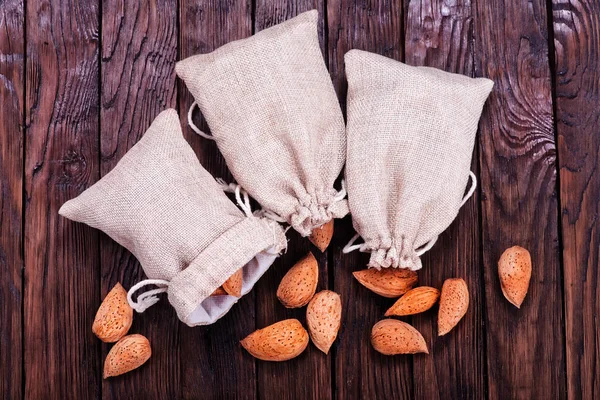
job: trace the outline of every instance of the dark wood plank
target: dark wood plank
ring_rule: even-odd
[[[429,341],[430,357],[414,357],[414,385],[416,398],[431,399],[482,399],[486,397],[485,365],[485,333],[483,327],[483,280],[480,257],[479,197],[477,193],[464,205],[455,221],[439,238],[437,243],[423,258],[423,268],[419,272],[420,284],[441,288],[444,280],[453,277],[461,277],[467,281],[470,294],[470,305],[468,313],[451,333],[443,337],[437,337],[437,315],[435,310],[412,317],[412,323]],[[473,50],[472,45],[473,31],[471,2],[467,0],[459,1],[449,7],[445,1],[410,1],[407,9],[405,29],[405,61],[411,65],[424,65],[470,76],[473,70]],[[477,150],[472,160],[472,170],[478,172]]]
[[[25,295],[24,300],[25,398],[98,398],[100,393],[101,355],[100,343],[90,330],[100,295],[98,233],[85,225],[71,222],[58,216],[59,207],[95,182],[99,176],[98,130],[99,110],[98,64],[99,60],[99,5],[97,1],[57,0],[28,0],[27,7],[26,115],[27,119],[25,175],[26,198],[25,209]]]
[[[244,351],[238,341],[255,329],[255,289],[240,300],[225,317],[208,327],[191,328],[182,326],[180,335],[181,345],[180,363],[182,372],[181,381],[184,398],[226,399],[230,398],[249,399],[255,398],[257,389],[255,363],[254,359]],[[252,32],[252,1],[223,2],[216,0],[180,0],[180,59],[201,53],[207,53],[231,41],[250,36]],[[181,80],[179,83],[180,94],[179,109],[184,133],[192,145],[204,167],[216,177],[221,177],[229,182],[233,180],[214,142],[200,138],[188,127],[187,118],[188,108],[194,100]],[[198,118],[195,123],[204,130],[208,130],[206,124]]]
[[[24,8],[22,0],[5,1],[0,8],[0,103],[2,107],[2,115],[0,119],[0,277],[0,356],[0,391],[6,399],[18,399],[22,397],[22,278],[23,260],[21,251],[22,231],[22,192],[23,170],[24,72],[25,59]]]
[[[486,330],[489,396],[494,399],[519,398],[563,398],[566,392],[561,269],[558,251],[556,159],[550,72],[548,57],[548,30],[545,1],[524,2],[491,0],[474,2],[474,15],[486,17],[475,18],[475,68],[477,76],[485,76],[495,81],[495,87],[489,99],[480,124],[480,153],[482,212],[483,265],[485,273]],[[533,262],[533,272],[528,295],[519,311],[502,296],[497,271],[497,261],[504,250],[513,245],[519,245],[529,249]]]
[[[325,355],[310,343],[305,352],[294,360],[282,363],[273,363],[257,361],[258,396],[262,399],[327,399],[332,397],[331,388],[331,367],[332,353]],[[294,231],[290,230],[288,234],[288,250],[273,265],[256,287],[256,320],[257,328],[261,328],[287,318],[296,318],[306,327],[306,308],[294,309],[286,309],[276,297],[276,290],[282,278],[291,266],[311,250],[319,262],[319,280],[317,291],[328,289],[328,261],[327,252],[322,253]],[[320,15],[321,47],[325,47],[322,33],[324,5],[322,0],[301,0],[293,2],[282,0],[257,0],[255,6],[255,30],[260,31],[289,19],[307,10],[317,9]]]
[[[356,282],[352,275],[352,271],[366,268],[369,255],[356,253],[343,255],[341,249],[354,233],[349,216],[336,225],[337,232],[332,248],[334,261],[332,266],[335,291],[341,294],[343,311],[343,321],[339,336],[335,364],[335,397],[340,399],[355,398],[413,398],[412,365],[412,356],[389,357],[377,353],[370,344],[370,334],[372,326],[383,317],[384,312],[393,303],[388,299],[382,298],[369,291]],[[347,86],[344,73],[344,53],[353,48],[376,52],[398,60],[402,59],[404,38],[402,30],[403,22],[402,2],[334,0],[327,1],[328,26],[328,49],[330,72],[340,98],[345,101]]]
[[[108,173],[128,150],[140,139],[157,114],[164,109],[176,107],[176,91],[174,67],[177,56],[177,0],[152,1],[122,0],[104,0],[103,4],[102,27],[101,104],[100,170],[102,176]],[[180,398],[179,334],[180,322],[164,295],[161,302],[142,314],[136,314],[130,332],[144,334],[152,345],[152,359],[141,368],[120,377],[103,380],[102,393],[104,399],[143,398]],[[146,277],[137,260],[125,249],[110,239],[107,235],[100,233],[100,246],[102,299],[118,281],[127,289]],[[105,343],[102,347],[104,358],[112,346]]]
[[[600,111],[599,107],[600,91],[598,84],[600,77],[600,20],[600,4],[596,1],[556,1],[552,2],[555,52],[556,113],[558,137],[558,157],[560,170],[560,202],[561,206],[567,355],[567,381],[568,397],[572,399],[585,399],[597,397],[600,393],[600,378],[598,364],[600,357],[600,336],[596,317],[600,312],[600,296],[598,271],[600,242],[598,237],[600,204],[600,182],[598,178],[598,167],[600,160],[598,129],[600,125]]]

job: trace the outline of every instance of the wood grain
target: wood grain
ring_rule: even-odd
[[[485,334],[483,323],[483,272],[481,266],[479,211],[479,197],[476,191],[472,198],[462,208],[453,224],[440,236],[436,244],[423,258],[423,268],[419,272],[420,284],[441,288],[445,279],[456,277],[464,278],[469,288],[470,306],[467,314],[451,333],[442,337],[437,337],[437,316],[435,310],[412,317],[413,326],[429,339],[430,357],[415,357],[413,365],[415,397],[425,399],[481,399],[486,397]],[[466,0],[453,3],[434,1],[409,2],[407,10],[405,29],[405,56],[408,64],[429,66],[464,75],[473,75],[473,20],[471,2]],[[472,162],[472,170],[478,172],[478,153],[476,149]]]
[[[600,211],[600,182],[598,178],[598,166],[600,162],[600,139],[597,134],[600,123],[600,89],[598,85],[600,77],[600,19],[600,3],[592,1],[557,1],[552,2],[555,57],[556,112],[558,140],[558,157],[560,170],[560,195],[564,270],[567,358],[567,381],[568,397],[585,399],[597,397],[600,392],[599,362],[600,358],[600,337],[597,316],[600,312],[600,297],[598,267],[600,257],[599,224],[598,216]]]
[[[112,170],[125,153],[140,139],[155,117],[164,109],[176,107],[176,90],[174,68],[177,55],[177,0],[148,1],[126,0],[104,0],[102,21],[101,108],[100,166],[102,177]],[[136,314],[130,332],[142,334],[148,338],[152,347],[152,359],[142,367],[123,376],[103,380],[102,395],[104,399],[141,398],[178,398],[181,392],[180,377],[179,329],[181,324],[164,295],[160,303],[142,314]],[[137,260],[125,249],[110,239],[107,235],[100,233],[100,246],[102,298],[118,281],[127,289],[146,277]],[[102,348],[104,358],[112,346],[104,344]]]
[[[192,328],[181,326],[181,346],[180,367],[182,371],[181,381],[184,398],[230,399],[228,398],[251,399],[256,397],[257,389],[256,367],[254,359],[244,351],[238,341],[255,329],[255,289],[236,304],[227,315],[212,326]],[[252,31],[252,5],[250,1],[180,0],[180,59],[201,53],[207,53],[231,41],[250,36]],[[184,133],[198,155],[203,166],[216,177],[220,177],[229,182],[233,181],[223,159],[214,143],[199,137],[188,127],[187,118],[188,109],[194,99],[179,79],[179,110]],[[208,131],[205,121],[197,118],[196,123],[201,129]]]
[[[325,399],[331,398],[331,367],[332,353],[325,355],[310,343],[305,352],[292,361],[281,363],[257,362],[258,397],[262,399],[294,399],[298,398]],[[276,290],[285,273],[301,258],[311,250],[319,262],[319,280],[317,292],[328,288],[328,261],[327,252],[323,253],[291,229],[287,235],[289,240],[287,252],[277,259],[270,269],[258,283],[256,289],[256,320],[257,328],[261,328],[287,318],[296,318],[306,327],[305,307],[298,309],[286,309],[277,299]],[[287,20],[307,10],[317,9],[322,19],[324,9],[322,0],[303,0],[292,2],[277,0],[268,1],[256,0],[254,25],[257,32]],[[321,48],[324,49],[325,45],[321,28]]]
[[[90,330],[100,295],[98,233],[85,225],[74,223],[58,215],[59,207],[95,182],[99,176],[99,90],[98,86],[99,68],[99,4],[95,1],[28,0],[27,5],[26,119],[25,204],[25,288],[24,301],[25,397],[33,399],[48,398],[98,398],[100,391],[101,355],[99,342]]]
[[[506,398],[564,398],[566,388],[564,351],[562,289],[558,231],[556,163],[550,71],[548,58],[547,23],[545,2],[536,0],[528,3],[491,0],[484,2],[476,2],[473,14],[487,17],[475,19],[475,67],[477,76],[486,76],[496,82],[481,120],[480,147],[483,260],[485,279],[486,330],[489,395],[491,399]],[[529,249],[533,262],[533,273],[527,298],[519,311],[506,300],[501,293],[497,271],[497,262],[502,252],[514,244]]]
[[[22,279],[23,259],[21,251],[22,235],[22,201],[24,121],[24,76],[25,56],[24,9],[22,0],[5,1],[0,9],[0,103],[2,107],[2,115],[0,119],[0,277],[0,353],[0,392],[8,399],[17,399],[22,397],[22,369],[23,365],[22,350]]]
[[[385,356],[376,352],[370,344],[370,334],[372,326],[383,317],[384,312],[394,302],[388,299],[381,298],[360,285],[352,276],[353,271],[366,268],[369,255],[356,253],[342,254],[341,250],[354,233],[349,216],[337,223],[335,240],[330,248],[334,251],[332,264],[335,290],[342,296],[343,320],[338,340],[335,367],[335,397],[340,399],[353,398],[413,398],[412,356]],[[345,79],[343,57],[347,51],[354,48],[375,52],[399,60],[403,57],[403,15],[401,2],[333,0],[327,2],[328,28],[328,48],[330,72],[340,99],[345,102],[347,83]]]

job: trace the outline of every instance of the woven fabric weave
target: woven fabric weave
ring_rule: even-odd
[[[193,95],[230,170],[238,183],[267,210],[280,217],[304,236],[309,235],[313,229],[335,218],[341,218],[348,212],[347,201],[334,188],[334,183],[344,165],[346,144],[343,116],[319,46],[317,25],[318,13],[314,9],[246,39],[231,42],[208,54],[195,55],[177,63],[176,71]]]
[[[379,268],[398,267],[416,270],[421,268],[420,250],[432,243],[454,220],[461,205],[470,174],[470,168],[475,136],[482,108],[493,86],[492,80],[480,78],[476,79],[427,67],[413,67],[376,54],[351,49],[345,56],[346,73],[348,81],[347,112],[347,137],[348,141],[346,175],[349,204],[355,230],[365,240],[360,249],[371,253],[369,267]]]
[[[117,242],[132,252],[140,262],[145,273],[150,278],[168,281],[168,296],[180,319],[191,326],[211,323],[226,313],[237,299],[231,296],[209,297],[211,293],[240,268],[245,266],[243,294],[247,292],[287,243],[281,227],[272,221],[245,215],[223,192],[219,184],[200,164],[193,151],[183,137],[176,110],[166,110],[157,117],[140,141],[127,152],[112,171],[76,198],[65,203],[58,213],[68,218],[102,230]]]

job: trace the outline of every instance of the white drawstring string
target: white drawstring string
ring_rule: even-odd
[[[345,180],[341,180],[341,188],[339,192],[336,195],[333,200],[333,202],[337,202],[342,200],[346,197],[347,193],[345,185]]]
[[[469,172],[469,176],[471,179],[471,186],[469,190],[465,195],[462,200],[460,205],[459,208],[463,206],[474,193],[477,186],[477,179],[475,174],[471,171]]]
[[[194,100],[188,111],[188,123],[189,125],[195,133],[206,139],[211,140],[215,140],[212,136],[207,134],[201,130],[194,124],[193,119],[192,117],[194,108],[198,105],[197,104]]]
[[[220,178],[216,178],[217,183],[219,184],[224,192],[233,193],[235,194],[237,205],[243,210],[247,217],[252,217],[253,215],[250,203],[250,199],[247,192],[241,188],[241,185],[233,183],[227,184],[224,180]]]
[[[363,244],[359,244],[353,245],[353,244],[360,236],[357,232],[348,243],[344,246],[343,251],[342,249],[343,254],[347,254],[356,250],[364,251],[364,242]]]
[[[344,247],[342,251],[345,254],[358,250],[362,252],[366,252],[366,243],[358,244],[354,245],[354,243],[360,236],[357,232],[351,239]],[[468,191],[464,196],[460,204],[459,208],[463,206],[474,193],[477,186],[477,179],[475,174],[471,171],[469,171],[469,175],[471,182],[471,186]],[[435,244],[438,238],[438,235],[428,242],[419,250],[414,253],[419,257],[432,248]],[[345,191],[344,183],[342,180],[342,190],[339,192]]]
[[[168,281],[160,279],[148,279],[137,283],[137,284],[130,288],[127,295],[127,300],[130,306],[139,313],[143,313],[147,309],[157,303],[160,299],[155,295],[162,293],[167,292],[169,284]],[[133,301],[132,296],[137,290],[148,285],[165,286],[148,291],[141,294],[137,297],[137,301]]]
[[[436,236],[427,243],[419,250],[414,253],[419,257],[432,248],[436,242],[438,238],[438,236]]]

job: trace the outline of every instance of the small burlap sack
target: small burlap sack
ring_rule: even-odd
[[[207,121],[214,139],[236,181],[266,210],[265,214],[280,222],[287,222],[303,236],[308,236],[313,229],[335,218],[341,218],[349,212],[344,189],[336,191],[333,185],[345,162],[345,127],[340,107],[319,46],[317,26],[318,12],[312,10],[246,39],[231,42],[208,54],[197,55],[176,63],[176,72],[185,82],[196,101],[190,110],[197,104]],[[204,137],[212,138],[196,128],[189,117],[191,127]]]
[[[245,207],[247,216],[224,194],[220,186],[200,164],[193,151],[183,137],[176,110],[166,110],[157,117],[140,141],[126,153],[114,169],[78,197],[67,202],[59,210],[60,215],[102,230],[136,256],[149,280],[138,283],[130,290],[128,298],[133,308],[141,312],[156,302],[158,293],[167,291],[169,301],[176,310],[179,318],[190,326],[210,324],[225,314],[238,299],[231,296],[208,297],[235,272],[244,266],[242,294],[246,294],[286,245],[285,233],[278,224],[268,219],[254,217]],[[160,287],[139,295],[134,302],[131,295],[138,289],[148,284],[154,284]]]
[[[475,79],[426,67],[414,67],[368,52],[353,50],[344,55],[348,82],[347,113],[347,138],[348,142],[346,172],[349,207],[357,234],[343,251],[358,250],[372,253],[368,266],[376,268],[398,267],[416,270],[421,268],[420,256],[432,247],[439,234],[443,232],[455,218],[460,208],[472,194],[476,186],[476,179],[470,168],[475,136],[483,105],[493,86],[492,80]],[[363,237],[364,243],[353,245],[358,236]],[[472,185],[465,195],[465,190],[470,177]]]

